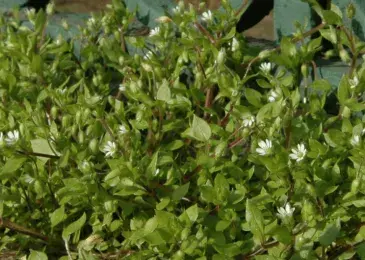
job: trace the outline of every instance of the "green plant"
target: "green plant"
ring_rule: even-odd
[[[355,63],[365,45],[341,27],[341,12],[335,7],[323,13],[326,23],[317,28],[325,38],[344,45],[334,48],[343,59],[351,63],[350,75],[344,75],[337,89],[338,114],[332,116],[323,109],[332,86],[324,79],[309,80],[310,67],[315,68],[314,55],[320,50],[321,38],[306,42],[300,40],[307,35],[299,30],[294,40],[299,40],[299,46],[289,38],[283,38],[279,48],[260,52],[257,57],[241,35],[236,35],[234,11],[223,1],[225,12],[206,13],[201,17],[181,3],[172,13],[160,19],[160,26],[147,37],[127,36],[128,27],[134,16],[119,1],[115,0],[112,8],[101,17],[91,17],[80,36],[83,45],[80,58],[73,54],[73,41],[49,38],[43,34],[47,20],[46,13],[28,14],[35,28],[22,27],[17,19],[1,20],[0,43],[0,166],[0,225],[4,228],[0,248],[4,250],[18,250],[20,255],[29,254],[28,259],[45,259],[51,257],[90,259],[230,259],[234,257],[264,259],[326,259],[364,257],[364,176],[363,115],[364,67]],[[134,46],[142,54],[128,54],[128,47]]]

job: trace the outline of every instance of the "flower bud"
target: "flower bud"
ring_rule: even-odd
[[[349,19],[353,19],[353,17],[354,17],[356,13],[356,9],[353,3],[349,3],[347,6],[346,10],[346,14]]]
[[[329,59],[335,56],[336,54],[336,52],[332,49],[333,50],[329,50],[324,53],[324,55],[325,59]]]
[[[222,48],[219,52],[217,58],[217,64],[220,66],[224,64],[226,56],[226,52],[224,48]]]
[[[51,2],[47,5],[46,10],[46,14],[48,15],[52,15],[54,14],[55,6],[53,2]]]
[[[270,50],[264,50],[260,52],[258,56],[260,59],[264,59],[268,58],[271,54],[272,51]]]
[[[308,69],[308,65],[304,63],[304,64],[301,65],[301,72],[304,77],[307,78],[309,74]]]
[[[339,55],[342,61],[348,64],[349,62],[350,64],[351,59],[348,52],[347,52],[344,48],[340,50]]]

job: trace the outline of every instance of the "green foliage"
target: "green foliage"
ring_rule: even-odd
[[[364,167],[364,93],[365,67],[356,61],[365,45],[350,34],[346,41],[341,12],[335,7],[328,11],[319,10],[328,24],[321,29],[321,37],[295,44],[291,38],[283,38],[280,44],[281,51],[267,50],[254,57],[243,36],[235,33],[234,11],[227,6],[225,11],[201,16],[182,4],[159,20],[161,24],[146,37],[131,36],[127,33],[134,16],[119,1],[115,0],[112,8],[100,17],[91,17],[82,31],[82,50],[79,58],[74,55],[73,40],[52,39],[42,34],[48,20],[47,13],[28,14],[34,28],[23,27],[17,18],[1,19],[0,36],[0,200],[1,250],[15,250],[31,259],[61,258],[100,259],[231,259],[235,257],[263,259],[326,259],[364,257],[365,172]],[[344,75],[335,92],[327,79],[310,79],[315,57],[320,49],[322,37],[332,40],[336,45],[333,52],[340,55],[345,50],[351,62],[350,73]],[[328,105],[335,110],[335,114],[329,114]],[[331,94],[336,101],[327,104]],[[132,47],[137,54],[128,54]]]

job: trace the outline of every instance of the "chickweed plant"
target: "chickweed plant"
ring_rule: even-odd
[[[306,33],[299,27],[292,37],[284,37],[276,49],[258,51],[247,43],[244,37],[235,32],[236,12],[223,0],[224,11],[208,11],[202,14],[182,3],[158,19],[158,26],[142,37],[130,29],[135,16],[117,0],[104,14],[90,18],[77,36],[69,40],[59,37],[52,39],[44,32],[52,12],[27,13],[32,27],[23,26],[16,15],[0,21],[0,231],[0,248],[3,255],[13,253],[28,259],[251,259],[365,259],[365,188],[364,109],[365,67],[359,61],[365,46],[343,23],[343,19],[351,19],[352,5],[344,15],[336,6],[326,12],[310,1],[317,12],[323,17],[324,23]],[[322,37],[334,43],[334,49],[323,54],[326,58],[337,54],[350,67],[337,86],[331,86],[327,80],[318,77],[315,58],[320,55]],[[74,51],[75,42],[82,44],[79,57]],[[311,40],[309,36],[319,31],[322,36]],[[328,104],[327,98],[331,93],[336,98]],[[324,108],[326,104],[333,108],[331,113]]]

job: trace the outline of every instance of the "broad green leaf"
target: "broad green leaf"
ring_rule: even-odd
[[[185,184],[181,186],[180,186],[176,189],[173,191],[172,195],[172,199],[176,201],[181,200],[188,192],[190,184],[190,182],[189,182]]]
[[[156,209],[158,210],[162,210],[168,206],[170,202],[170,198],[169,197],[165,197],[163,198],[162,198],[160,202],[156,205]]]
[[[37,251],[30,249],[31,252],[27,259],[30,260],[46,260],[48,259],[47,255],[43,252],[39,251]]]
[[[49,142],[45,139],[41,139],[41,138],[39,139],[34,139],[29,142],[31,142],[31,146],[34,153],[38,153],[48,155],[55,156],[59,156],[60,154],[51,147]],[[37,158],[43,161],[47,161],[50,159],[46,157],[39,156]]]
[[[23,165],[23,163],[27,161],[27,158],[23,157],[13,157],[9,159],[8,159],[2,169],[0,176],[15,172],[16,171]]]
[[[225,203],[226,203],[229,193],[230,189],[229,184],[227,180],[224,175],[219,173],[215,178],[214,181],[214,190],[216,194],[218,200],[220,204]]]
[[[190,207],[185,211],[187,214],[189,218],[192,223],[196,221],[198,217],[198,213],[199,213],[197,204],[194,204],[194,205]]]
[[[225,220],[221,220],[217,222],[216,226],[215,230],[216,228],[216,231],[221,232],[219,231],[223,231],[229,227],[231,223],[231,221]]]
[[[66,217],[64,206],[61,206],[61,207],[57,209],[52,213],[50,215],[51,225],[52,229],[54,227],[63,221]]]
[[[159,151],[155,152],[148,167],[147,166],[147,171],[146,171],[149,178],[153,178],[158,173],[157,170],[157,164],[159,152],[157,152]]]
[[[81,229],[84,225],[86,221],[86,215],[84,212],[83,215],[77,220],[70,224],[63,230],[62,235],[63,239],[68,239],[69,236],[74,233],[81,230]]]
[[[252,105],[259,108],[260,107],[262,106],[261,100],[262,96],[261,96],[260,92],[259,92],[255,90],[250,88],[246,88],[245,91],[245,96],[248,102]]]
[[[208,123],[204,120],[194,115],[192,125],[192,127],[187,129],[182,135],[186,135],[199,141],[206,142],[210,139],[211,135],[211,129]]]
[[[319,238],[319,241],[322,246],[328,246],[332,244],[336,239],[340,232],[340,229],[339,224],[328,224],[325,229],[321,234]]]
[[[167,80],[164,80],[160,87],[158,89],[157,94],[156,96],[157,100],[165,101],[166,102],[170,101],[171,97],[171,91],[168,84]]]
[[[341,79],[340,83],[338,87],[337,93],[337,97],[341,105],[345,104],[346,100],[350,98],[349,88],[350,89],[348,78],[345,74]]]
[[[257,242],[261,242],[262,244],[265,240],[264,225],[264,220],[261,212],[255,204],[253,204],[251,200],[247,199],[246,204],[246,220],[250,228],[250,230],[254,237]]]
[[[311,89],[312,88],[316,90],[320,90],[322,91],[329,92],[331,90],[331,86],[328,80],[324,79],[319,79],[315,80],[311,85]]]

